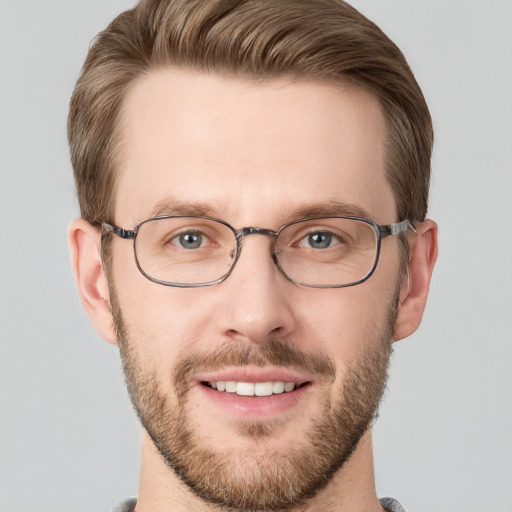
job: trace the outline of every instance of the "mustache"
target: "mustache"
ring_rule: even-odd
[[[184,394],[193,375],[206,370],[216,370],[227,367],[234,366],[240,367],[252,365],[257,367],[274,366],[280,366],[314,373],[319,380],[334,381],[336,376],[336,367],[330,358],[326,355],[318,352],[308,353],[281,340],[275,339],[260,345],[253,345],[238,341],[231,344],[222,346],[210,352],[194,350],[181,359],[176,366],[173,373],[174,385],[179,394]]]

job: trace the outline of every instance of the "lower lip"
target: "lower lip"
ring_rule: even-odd
[[[199,384],[199,388],[206,398],[230,413],[243,418],[254,418],[277,415],[286,411],[294,407],[303,398],[310,388],[310,384],[304,385],[290,392],[286,392],[279,394],[262,397],[252,396],[254,397],[240,396],[235,393],[220,392],[209,387]]]

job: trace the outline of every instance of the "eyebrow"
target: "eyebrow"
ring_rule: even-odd
[[[284,209],[279,216],[286,222],[296,220],[310,218],[337,217],[354,217],[371,218],[367,210],[360,206],[336,200],[330,200],[325,202],[307,204],[294,208]],[[150,212],[147,218],[178,215],[189,216],[202,216],[218,218],[221,213],[224,214],[227,210],[213,203],[201,202],[183,202],[170,197],[158,202]]]
[[[213,204],[202,202],[196,202],[192,203],[186,202],[182,202],[172,198],[168,198],[158,202],[149,214],[148,218],[163,216],[181,215],[186,216],[206,216],[215,217],[221,208],[216,208]]]
[[[335,200],[332,200],[320,203],[314,203],[309,205],[305,205],[289,211],[286,216],[293,220],[305,218],[326,217],[354,217],[371,218],[367,210],[360,206]]]

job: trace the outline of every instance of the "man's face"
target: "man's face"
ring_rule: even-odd
[[[235,508],[279,508],[301,503],[326,484],[348,458],[374,416],[385,383],[399,284],[399,244],[395,236],[384,239],[378,269],[368,281],[350,288],[324,289],[303,287],[286,280],[272,261],[269,237],[251,236],[244,239],[241,256],[229,279],[214,286],[188,289],[163,286],[147,280],[136,268],[131,243],[115,238],[112,247],[111,301],[130,394],[145,427],[166,463],[203,499]],[[376,99],[360,89],[338,87],[316,82],[272,81],[258,84],[174,70],[155,72],[139,80],[127,95],[122,121],[122,157],[113,222],[128,229],[146,219],[159,214],[203,214],[226,221],[236,228],[255,226],[276,230],[282,225],[303,216],[340,215],[361,211],[380,224],[395,222],[395,203],[384,173],[384,121]],[[210,387],[210,382],[276,383],[276,393],[265,397],[248,397]],[[294,383],[293,391],[281,392],[282,383]]]

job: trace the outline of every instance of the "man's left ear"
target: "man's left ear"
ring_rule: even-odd
[[[407,337],[417,330],[421,322],[426,303],[432,274],[438,253],[438,226],[433,220],[427,220],[416,226],[417,235],[410,245],[410,256],[407,276],[405,276],[401,291],[393,338],[395,342]]]

